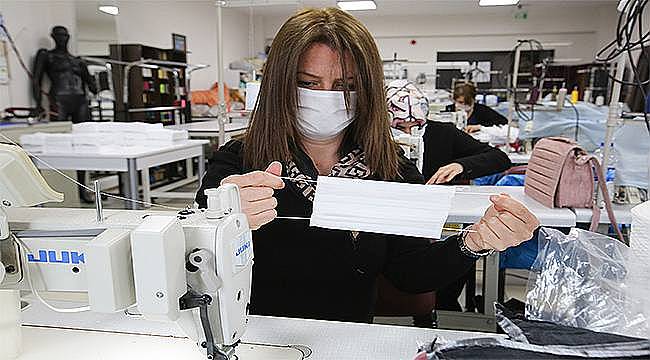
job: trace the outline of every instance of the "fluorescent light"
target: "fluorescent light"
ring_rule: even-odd
[[[479,5],[482,6],[499,6],[510,5],[514,5],[518,4],[519,0],[479,0]]]
[[[346,11],[367,10],[375,10],[377,7],[375,1],[371,0],[369,1],[338,1],[337,4],[339,8]]]
[[[98,7],[98,10],[102,12],[110,15],[114,15],[114,16],[119,14],[119,9],[117,6],[103,5]]]

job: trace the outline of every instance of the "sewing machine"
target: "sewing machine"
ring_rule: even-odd
[[[20,321],[19,290],[29,290],[50,309],[61,312],[91,311],[101,313],[136,312],[148,320],[176,322],[209,359],[229,359],[235,356],[235,348],[247,328],[253,257],[251,234],[245,215],[241,213],[238,187],[231,185],[206,190],[208,208],[204,210],[184,210],[177,213],[171,212],[114,211],[105,218],[100,210],[96,218],[78,209],[18,209],[33,212],[34,223],[8,222],[6,211],[63,200],[63,195],[52,190],[23,151],[15,146],[0,144],[0,304],[12,303],[16,306],[0,306],[0,349],[0,356],[17,356],[20,350]],[[87,294],[89,306],[73,309],[56,309],[39,296],[40,291],[57,292],[82,292]],[[58,219],[39,219],[40,210],[47,210],[49,215],[58,214]]]

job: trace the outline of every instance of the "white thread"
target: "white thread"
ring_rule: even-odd
[[[489,193],[473,192],[457,191],[456,190],[455,195],[461,194],[466,195],[471,195],[492,196],[497,196],[502,194],[496,193]],[[278,177],[281,179],[293,181],[298,182],[302,182],[317,183],[317,180],[307,179],[296,178],[286,177]]]
[[[5,135],[0,132],[0,136],[13,145],[20,147],[23,151],[43,164],[49,169],[55,172],[63,177],[67,180],[81,187],[90,192],[95,194],[95,196],[99,196],[103,195],[112,198],[120,200],[134,203],[146,206],[155,207],[178,211],[179,210],[183,210],[183,208],[176,208],[168,206],[156,204],[119,196],[113,194],[102,192],[101,191],[99,195],[95,193],[94,189],[93,189],[86,185],[81,183],[65,174],[60,170],[56,168],[40,158],[36,155],[28,151]]]
[[[43,298],[41,296],[34,285],[30,268],[29,263],[27,259],[27,252],[34,254],[29,247],[19,238],[12,234],[12,236],[17,243],[18,243],[20,247],[24,248],[21,254],[25,266],[27,278],[30,290],[39,301],[48,308],[53,311],[61,313],[77,313],[81,312],[90,311],[90,306],[85,306],[74,308],[58,308],[50,304]]]

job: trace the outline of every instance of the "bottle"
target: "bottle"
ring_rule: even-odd
[[[557,97],[557,110],[562,110],[564,106],[565,99],[567,94],[567,89],[565,88],[565,84],[563,83],[562,87],[559,89]]]
[[[555,85],[554,85],[552,90],[552,94],[551,101],[555,101],[557,100],[558,90],[557,86]]]
[[[589,89],[585,89],[583,96],[583,101],[586,103],[590,103],[592,99],[592,91]]]
[[[578,102],[579,98],[579,93],[578,88],[576,85],[572,91],[571,96],[571,103],[575,104]]]
[[[613,199],[614,193],[614,183],[616,175],[616,167],[618,159],[616,150],[613,143],[610,143],[610,150],[607,165],[606,173],[605,177],[607,190],[609,194],[610,199]]]

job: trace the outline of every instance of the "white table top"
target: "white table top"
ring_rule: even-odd
[[[44,154],[38,153],[34,154],[47,161],[48,158],[60,157],[73,158],[118,158],[122,159],[127,158],[140,158],[167,152],[171,152],[204,145],[209,144],[209,140],[186,140],[179,141],[165,145],[117,146],[106,146],[101,152],[93,153],[78,151],[55,153],[50,153]]]
[[[168,127],[170,128],[182,130],[186,130],[191,133],[194,132],[219,132],[219,126],[218,121],[203,121],[199,122],[196,122],[170,126]],[[244,130],[248,128],[248,123],[242,122],[234,122],[230,123],[225,123],[225,132],[232,132]]]
[[[81,313],[77,314],[61,314],[52,312],[30,299],[31,306],[23,311],[24,353],[19,359],[114,359],[203,359],[192,341],[186,338],[178,326],[172,323],[155,322],[134,318],[127,318],[123,313],[111,314]],[[245,343],[269,344],[282,346],[289,345],[304,345],[313,351],[308,360],[333,359],[412,359],[419,345],[438,336],[446,340],[454,340],[473,337],[498,336],[491,334],[392,326],[259,316],[251,316],[249,326],[242,340]],[[31,326],[52,327],[59,328],[36,328]],[[68,303],[64,306],[76,306]]]
[[[506,193],[525,204],[531,212],[537,216],[540,221],[542,226],[565,227],[572,227],[576,225],[576,215],[569,209],[556,209],[548,208],[524,194],[524,189],[520,186],[456,186],[457,192],[452,202],[452,206],[447,221],[461,223],[473,223],[479,220],[487,209],[491,204],[488,195],[479,195],[475,193],[495,194]],[[468,192],[473,194],[462,195],[462,192]]]
[[[511,162],[516,165],[517,164],[528,164],[529,160],[530,160],[531,154],[529,153],[508,153],[508,156]]]
[[[635,205],[626,205],[612,204],[612,207],[616,220],[619,225],[624,224],[628,224],[628,225],[632,223],[632,215],[631,210]],[[573,209],[576,215],[577,223],[590,223],[592,216],[592,209],[577,209]],[[601,209],[599,224],[611,224],[605,208]]]

